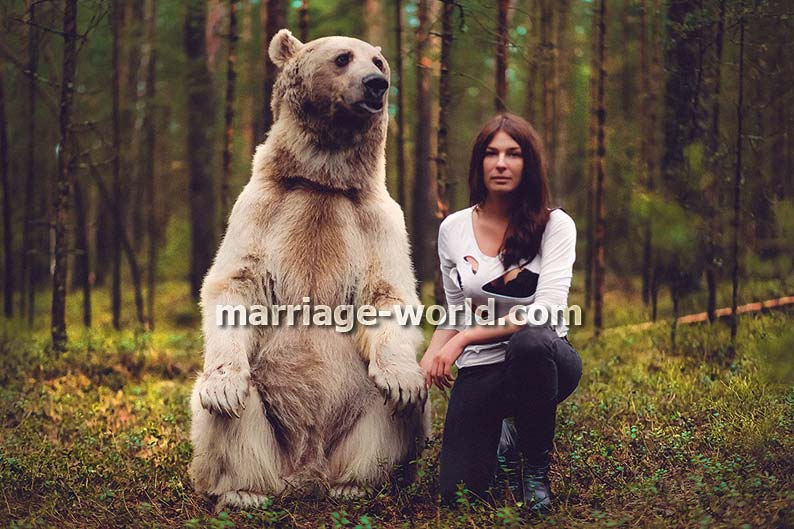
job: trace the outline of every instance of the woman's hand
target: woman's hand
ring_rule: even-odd
[[[437,328],[434,332],[429,345],[422,358],[419,365],[425,376],[425,384],[428,389],[433,385],[434,379],[432,375],[436,359],[450,342],[454,341],[458,343],[459,351],[451,360],[450,365],[460,354],[467,342],[461,341],[462,337],[458,331],[454,329],[447,329]]]
[[[426,388],[430,389],[432,387],[433,381],[431,374],[430,375],[435,355],[429,348],[424,354],[421,360],[420,359],[419,365],[425,377],[425,384]]]
[[[443,390],[451,386],[453,379],[451,375],[451,368],[455,361],[461,354],[466,344],[461,333],[457,335],[447,342],[437,353],[433,355],[429,362],[429,367],[424,368],[426,373],[426,384],[430,387],[434,381],[438,388]]]

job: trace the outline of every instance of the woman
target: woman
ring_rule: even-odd
[[[463,482],[470,491],[482,497],[493,478],[503,418],[514,416],[519,448],[524,460],[522,485],[525,504],[535,511],[547,511],[551,504],[548,471],[557,404],[573,392],[581,376],[581,359],[566,337],[567,329],[564,321],[543,325],[512,323],[490,326],[445,325],[437,328],[419,365],[425,370],[427,387],[434,383],[441,389],[451,386],[451,364],[456,363],[458,372],[449,401],[442,443],[440,479],[442,502],[454,505],[459,482]],[[449,215],[439,227],[438,248],[448,308],[461,307],[467,297],[477,307],[493,299],[497,318],[507,315],[513,306],[566,307],[575,256],[576,227],[572,219],[561,209],[550,210],[545,164],[539,137],[530,124],[516,115],[503,112],[486,123],[476,139],[471,156],[469,179],[471,207]]]

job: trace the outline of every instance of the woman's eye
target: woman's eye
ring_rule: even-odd
[[[335,60],[336,65],[342,67],[347,65],[350,61],[350,55],[348,54],[343,54],[338,56],[337,56]]]
[[[521,153],[519,152],[513,152],[509,153],[509,156],[516,158],[517,157],[521,157]]]
[[[491,156],[495,156],[496,154],[495,152],[489,151],[490,152],[486,152],[485,155],[486,157]]]

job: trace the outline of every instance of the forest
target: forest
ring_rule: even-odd
[[[0,321],[0,520],[7,527],[519,527],[524,525],[691,527],[790,527],[794,522],[794,326],[794,17],[794,4],[781,0],[0,0],[0,150],[3,317]],[[268,44],[282,27],[304,42],[330,35],[353,36],[380,47],[391,69],[385,184],[404,213],[420,300],[427,304],[443,301],[437,249],[438,227],[448,214],[469,206],[468,177],[472,144],[483,123],[502,110],[523,116],[539,131],[546,152],[553,204],[564,208],[577,223],[576,264],[568,303],[581,306],[584,322],[569,333],[585,364],[580,388],[559,407],[552,481],[559,507],[539,522],[508,501],[490,506],[462,500],[457,512],[438,506],[438,462],[447,393],[433,389],[433,431],[417,463],[418,479],[407,487],[390,486],[363,500],[273,498],[258,510],[214,513],[210,499],[194,492],[187,471],[191,457],[189,401],[191,386],[202,366],[200,288],[221,242],[235,200],[251,177],[252,157],[274,123],[270,101],[279,70],[268,57]]]

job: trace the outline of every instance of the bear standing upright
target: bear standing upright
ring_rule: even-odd
[[[270,102],[275,120],[265,142],[256,149],[251,178],[232,208],[227,231],[204,282],[201,295],[204,342],[204,370],[197,378],[191,398],[193,457],[190,471],[196,490],[218,497],[217,508],[257,506],[269,494],[327,491],[332,495],[357,495],[385,483],[393,466],[414,460],[429,428],[430,411],[423,376],[415,358],[422,339],[418,326],[400,326],[392,319],[381,319],[373,326],[357,323],[349,333],[335,331],[333,326],[304,325],[299,317],[294,325],[218,326],[215,307],[227,305],[304,305],[308,296],[312,305],[370,305],[380,308],[418,304],[403,213],[389,195],[385,183],[385,148],[388,117],[384,102],[388,93],[389,68],[379,49],[352,37],[326,37],[303,44],[287,30],[281,30],[269,44],[269,57],[281,70]]]

